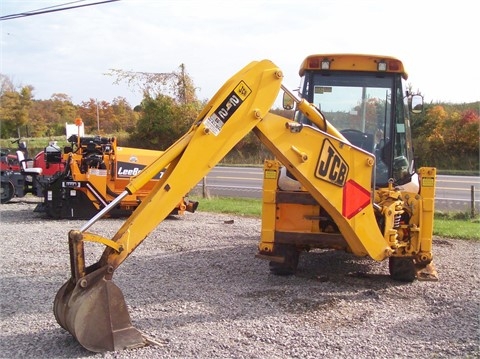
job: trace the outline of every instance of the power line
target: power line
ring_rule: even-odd
[[[6,15],[0,17],[0,21],[2,21],[14,19],[24,17],[37,15],[55,12],[67,10],[84,7],[102,4],[119,1],[121,0],[109,0],[101,1],[93,3],[79,5],[73,6],[69,6],[56,9],[55,8],[80,2],[84,1],[86,0],[78,0],[75,1],[59,5],[52,6],[36,10],[21,13]]]
[[[38,9],[36,10],[29,11],[26,13],[29,13],[41,11],[58,7],[67,5],[71,5],[72,4],[87,1],[85,0],[78,0],[74,1],[62,4],[55,5]]]

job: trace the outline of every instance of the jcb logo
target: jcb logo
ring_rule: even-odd
[[[316,171],[316,177],[339,186],[343,187],[346,181],[348,174],[349,169],[346,163],[330,141],[327,139],[325,139],[322,147],[319,160]]]
[[[243,102],[248,96],[249,96],[252,91],[251,90],[246,84],[245,82],[241,81],[236,87],[234,90],[234,91],[239,97]]]

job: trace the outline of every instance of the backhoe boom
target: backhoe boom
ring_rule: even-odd
[[[131,324],[129,315],[120,290],[113,283],[111,279],[115,270],[168,214],[182,196],[192,188],[247,134],[266,116],[279,92],[283,75],[278,67],[268,60],[252,62],[241,70],[228,81],[207,105],[185,136],[169,148],[153,163],[132,180],[125,190],[132,194],[161,169],[168,165],[167,170],[150,193],[122,226],[112,239],[116,246],[107,246],[100,260],[87,268],[84,263],[83,240],[95,240],[97,236],[81,231],[70,231],[69,236],[72,277],[58,292],[54,302],[54,313],[59,324],[66,329],[87,349],[98,352],[110,350],[115,350],[144,345],[145,342],[141,335]],[[93,224],[93,220],[83,227],[84,231]],[[103,213],[109,212],[108,206]]]

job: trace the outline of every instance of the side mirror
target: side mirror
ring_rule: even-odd
[[[413,95],[411,98],[411,112],[417,114],[422,113],[423,111],[423,97],[420,95]]]
[[[282,103],[283,109],[288,110],[292,110],[294,107],[294,100],[290,95],[285,92],[284,91],[283,96]]]

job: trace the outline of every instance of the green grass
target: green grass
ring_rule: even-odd
[[[443,213],[439,212],[435,214],[434,225],[434,234],[443,237],[463,239],[467,239],[480,240],[480,218],[477,216],[472,219],[470,214],[465,212],[461,212]]]
[[[476,240],[480,240],[480,221],[478,217],[475,219],[470,219],[467,213],[436,213],[434,223],[434,234],[441,237],[460,239]],[[208,199],[197,196],[190,196],[191,199],[199,201],[198,211],[219,213],[232,214],[261,218],[261,199],[218,197],[212,197]]]
[[[188,197],[199,202],[198,211],[220,213],[242,215],[240,216],[259,217],[260,219],[261,213],[261,200],[259,199],[240,198],[222,197],[217,197],[213,196],[208,199],[194,196]]]
[[[21,141],[26,142],[27,148],[30,156],[34,157],[35,154],[43,150],[47,146],[48,146],[50,141],[57,141],[57,145],[61,148],[68,144],[65,136],[58,136],[54,137],[34,138],[21,137]],[[18,147],[18,145],[13,137],[9,139],[0,139],[0,149],[4,150],[8,150],[14,154]]]
[[[476,221],[441,219],[435,218],[434,223],[434,234],[442,237],[459,239],[480,240],[480,222]]]

